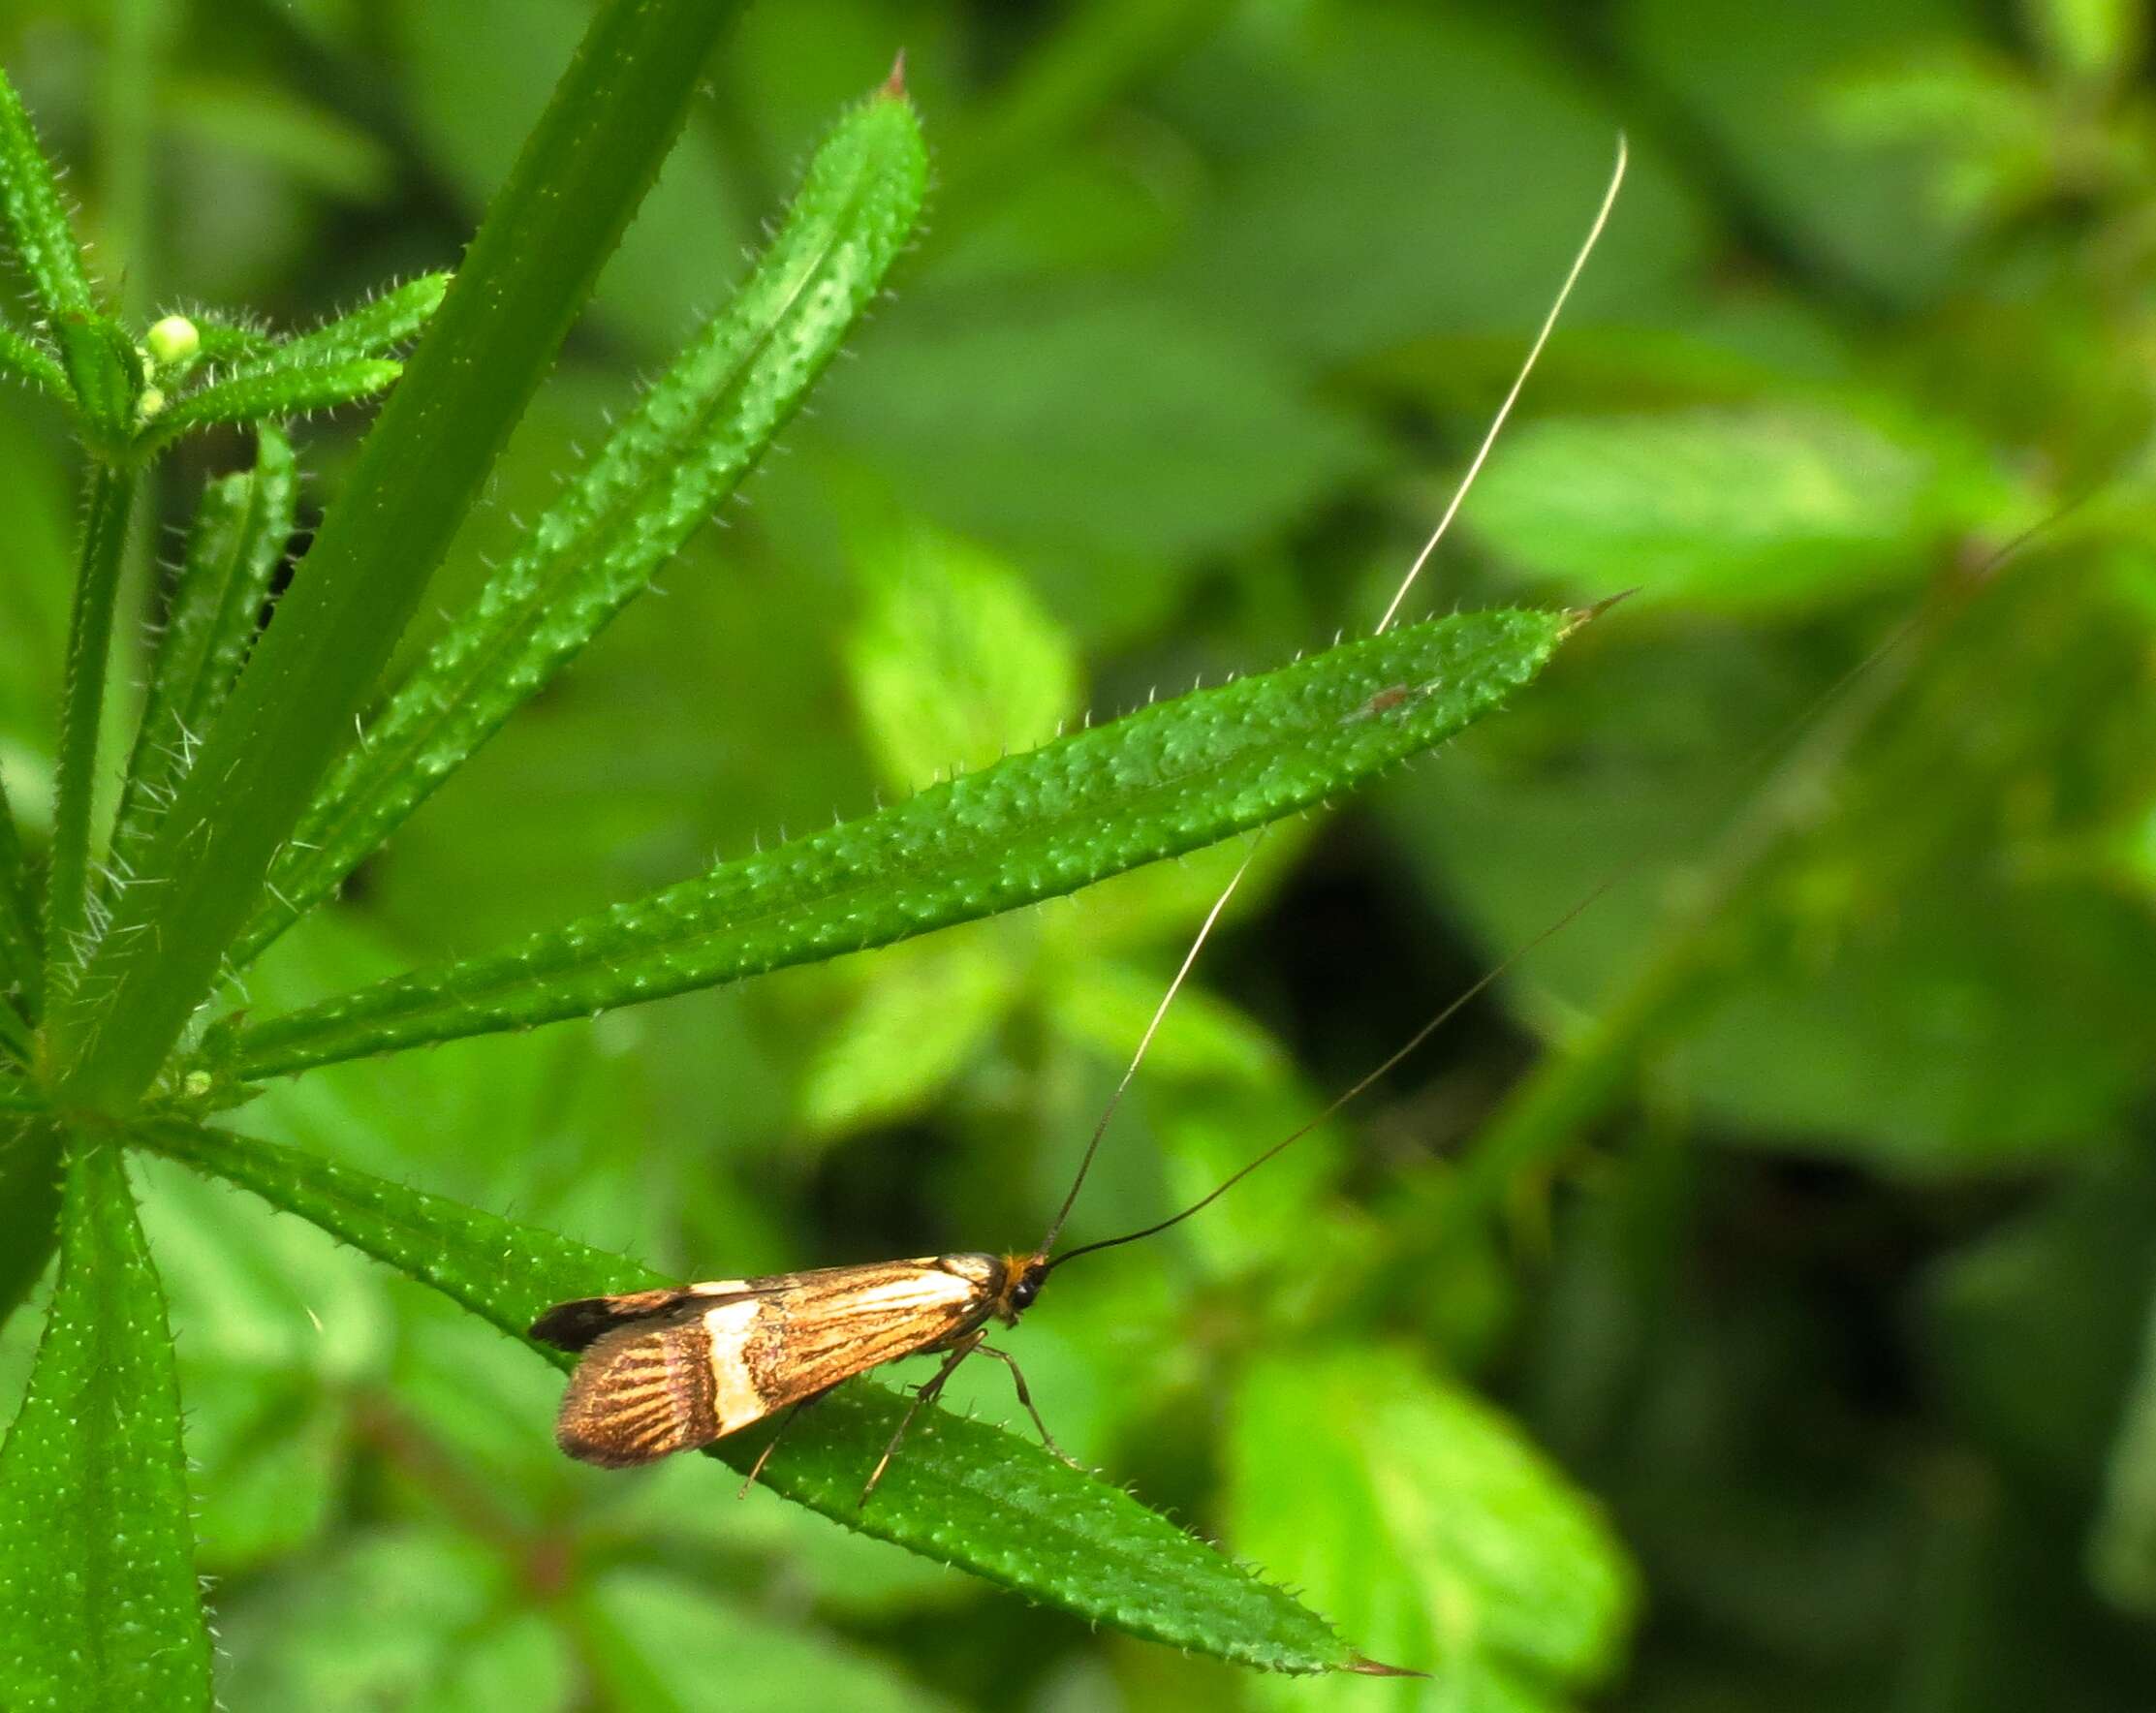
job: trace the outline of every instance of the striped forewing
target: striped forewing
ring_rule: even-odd
[[[1002,1262],[989,1256],[947,1256],[701,1284],[559,1304],[533,1325],[533,1336],[584,1353],[570,1382],[557,1424],[557,1441],[571,1456],[609,1466],[641,1463],[713,1441],[887,1361],[943,1345],[976,1328],[991,1312]]]

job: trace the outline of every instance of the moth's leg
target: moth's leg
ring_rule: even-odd
[[[858,1504],[863,1506],[880,1481],[919,1411],[933,1402],[957,1366],[978,1348],[984,1335],[977,1331],[957,1343],[933,1376],[919,1388],[863,1488]]]
[[[1076,1469],[1084,1469],[1083,1465],[1063,1450],[1050,1433],[1030,1395],[1026,1382],[1014,1356],[1006,1351],[983,1343],[978,1346],[979,1354],[995,1358],[1007,1367],[1012,1376],[1017,1399],[1029,1414],[1046,1448],[1057,1458]]]
[[[799,1399],[785,1412],[776,1428],[756,1458],[737,1492],[736,1499],[744,1499],[756,1483],[770,1456],[798,1416],[829,1394],[836,1387],[828,1387]]]

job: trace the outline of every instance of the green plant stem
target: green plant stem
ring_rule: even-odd
[[[353,472],[171,809],[107,936],[67,1005],[54,1008],[48,1040],[69,1098],[97,1107],[123,1108],[150,1083],[256,899],[275,850],[294,828],[448,546],[682,124],[718,36],[738,8],[725,0],[607,0],[482,226],[439,312],[364,445]]]
[[[109,671],[115,595],[122,569],[136,480],[134,472],[102,462],[93,465],[85,512],[80,564],[72,612],[61,717],[50,861],[47,881],[45,919],[46,992],[49,999],[63,991],[67,974],[83,954],[87,922],[89,833],[101,724]]]

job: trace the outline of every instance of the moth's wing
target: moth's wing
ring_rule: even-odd
[[[587,1347],[572,1375],[556,1422],[556,1442],[571,1457],[607,1467],[627,1467],[707,1443],[720,1432],[715,1408],[713,1374],[703,1311],[692,1304],[666,1314],[632,1320],[597,1336]]]
[[[574,1373],[557,1422],[557,1442],[570,1456],[609,1467],[629,1466],[710,1443],[881,1363],[934,1347],[982,1324],[993,1301],[978,1284],[938,1268],[929,1261],[837,1268],[736,1282],[733,1292],[680,1293],[678,1301],[630,1314],[591,1340]]]
[[[606,1333],[630,1324],[661,1319],[687,1305],[711,1303],[752,1293],[772,1282],[762,1280],[726,1280],[569,1300],[547,1309],[528,1328],[528,1337],[573,1353],[585,1350]]]
[[[883,1363],[938,1347],[973,1329],[988,1317],[993,1299],[978,1283],[940,1268],[932,1259],[797,1274],[795,1288],[759,1298],[742,1349],[742,1368],[765,1413],[809,1397]]]

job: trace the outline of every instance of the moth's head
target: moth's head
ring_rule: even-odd
[[[1036,1253],[1027,1255],[1012,1255],[1005,1258],[1006,1279],[998,1311],[1007,1322],[1013,1322],[1033,1303],[1049,1270],[1050,1263],[1047,1256]]]

